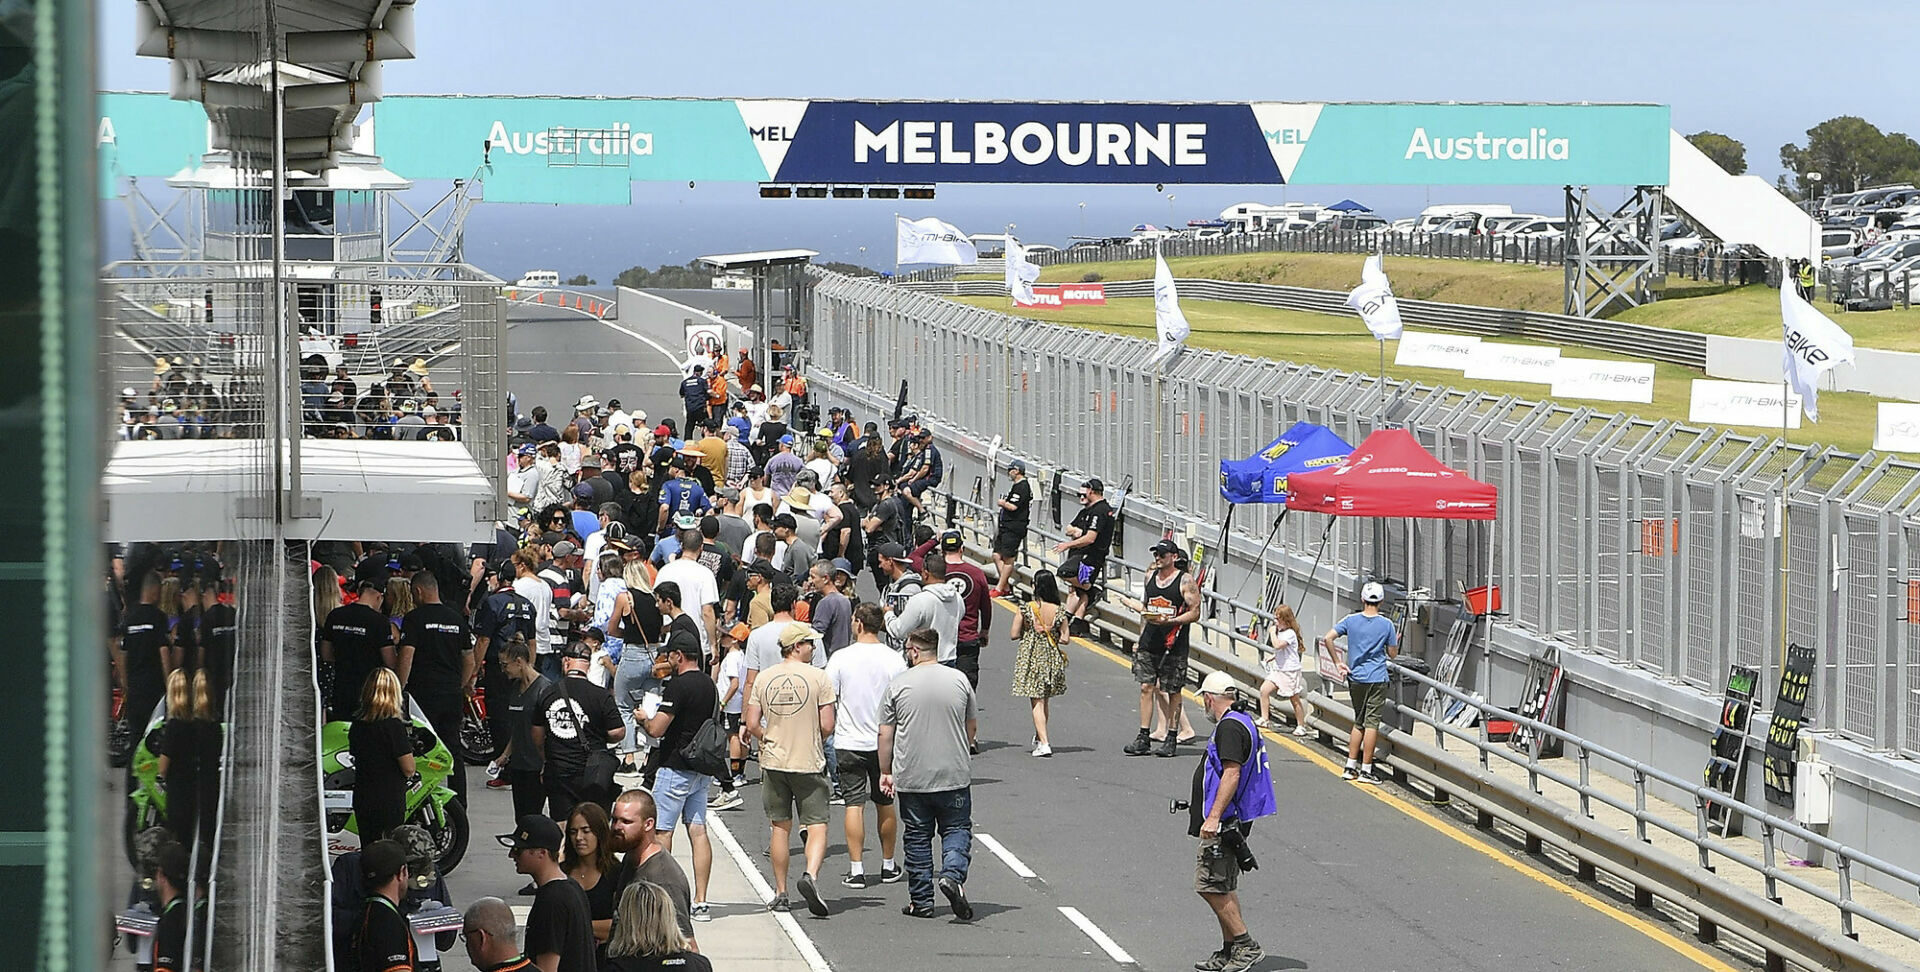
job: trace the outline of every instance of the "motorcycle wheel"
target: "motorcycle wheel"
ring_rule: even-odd
[[[499,746],[493,742],[490,735],[478,738],[463,731],[460,740],[462,755],[466,764],[474,766],[483,766],[489,763],[498,755]],[[484,749],[474,744],[482,738],[487,742]]]
[[[422,826],[428,831],[434,841],[439,869],[443,875],[452,871],[464,857],[470,838],[470,825],[463,801],[456,798],[448,800],[443,811],[444,823],[434,823],[432,805],[424,802],[407,822]]]
[[[122,826],[123,848],[130,866],[137,872],[140,868],[140,861],[136,858],[135,839],[141,831],[159,823],[156,813],[150,803],[144,810],[129,797],[124,801],[125,807]]]

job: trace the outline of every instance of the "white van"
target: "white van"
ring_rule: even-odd
[[[516,283],[517,287],[538,288],[558,288],[560,284],[560,278],[557,271],[549,270],[529,270]]]
[[[1444,204],[1426,207],[1413,225],[1414,232],[1423,233],[1433,232],[1456,217],[1474,214],[1482,218],[1513,215],[1511,206],[1499,204]]]

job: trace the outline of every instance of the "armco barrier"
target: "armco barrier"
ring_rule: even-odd
[[[1616,321],[1601,321],[1564,315],[1403,299],[1398,302],[1403,322],[1412,327],[1467,334],[1518,337],[1559,344],[1576,344],[1630,357],[1703,369],[1707,366],[1707,335]],[[1354,317],[1344,293],[1286,286],[1199,279],[1176,279],[1178,290],[1185,299],[1239,302],[1290,310]],[[920,292],[954,296],[1004,296],[1007,288],[999,281],[976,280],[906,283],[900,286]],[[1106,294],[1111,298],[1152,297],[1152,280],[1103,281]]]

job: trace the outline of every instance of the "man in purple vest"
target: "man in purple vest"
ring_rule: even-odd
[[[1236,690],[1231,675],[1218,670],[1205,677],[1200,690],[1204,710],[1217,724],[1203,759],[1193,774],[1189,835],[1200,838],[1195,889],[1212,910],[1221,928],[1222,948],[1193,966],[1199,972],[1244,972],[1262,959],[1264,951],[1248,932],[1236,891],[1244,854],[1249,868],[1253,866],[1244,842],[1254,820],[1277,812],[1266,752],[1258,731],[1245,713],[1235,710]]]

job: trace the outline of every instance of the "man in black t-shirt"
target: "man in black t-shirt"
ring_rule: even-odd
[[[128,606],[122,618],[119,654],[116,663],[122,678],[125,697],[123,712],[136,738],[144,734],[155,709],[164,695],[167,675],[180,664],[179,652],[173,643],[167,617],[157,606],[161,588],[159,572],[148,572],[140,581],[139,602]]]
[[[400,646],[393,665],[403,685],[422,710],[438,737],[448,745],[453,757],[449,785],[464,802],[467,797],[464,752],[459,743],[459,724],[477,675],[477,665],[470,628],[461,614],[441,602],[439,582],[432,572],[422,570],[413,575],[411,583],[417,606],[403,618]]]
[[[1087,614],[1091,608],[1093,592],[1100,584],[1112,543],[1115,524],[1114,512],[1104,497],[1104,485],[1098,478],[1086,480],[1081,489],[1082,508],[1065,532],[1068,539],[1054,546],[1052,551],[1066,554],[1057,576],[1073,588],[1065,606],[1076,627],[1076,633],[1084,633]]]
[[[564,837],[558,824],[544,816],[531,814],[519,817],[515,832],[495,838],[507,849],[517,872],[529,876],[536,887],[525,927],[522,954],[544,969],[557,959],[557,972],[591,972],[597,966],[589,903],[582,888],[564,874],[558,862]]]
[[[703,914],[712,856],[706,825],[708,789],[714,777],[693,770],[682,755],[683,749],[715,715],[719,698],[714,681],[700,669],[701,650],[697,635],[691,636],[677,623],[686,616],[675,602],[672,606],[676,616],[661,654],[673,667],[673,673],[661,689],[661,702],[645,727],[648,734],[662,741],[655,751],[658,767],[653,791],[657,806],[657,836],[664,850],[671,851],[673,834],[677,825],[684,821],[694,852],[693,914]],[[669,602],[664,595],[660,599],[664,612]]]
[[[1032,488],[1026,476],[1026,467],[1023,461],[1016,459],[1008,463],[1011,482],[1007,495],[996,501],[999,511],[998,528],[992,546],[992,553],[998,572],[994,596],[1003,596],[1009,591],[1017,557],[1028,533]]]
[[[400,844],[391,840],[376,840],[361,852],[361,876],[367,889],[367,896],[349,948],[347,972],[413,972],[419,960],[407,918],[400,912],[400,902],[405,893],[407,878],[406,852]]]
[[[186,848],[169,839],[154,853],[154,870],[150,876],[161,911],[161,915],[153,937],[152,969],[156,972],[187,972],[189,966],[186,955],[189,906],[185,900],[190,860]]]
[[[334,721],[351,720],[359,706],[361,692],[369,675],[387,663],[392,653],[393,625],[382,609],[383,591],[369,579],[357,581],[357,603],[343,605],[330,612],[322,622],[320,657],[334,665],[333,691],[328,701],[328,719]]]
[[[604,782],[595,784],[590,778],[589,766],[596,759],[605,759],[609,774],[613,757],[606,752],[608,745],[624,739],[626,728],[609,691],[587,678],[590,659],[584,645],[575,641],[564,650],[561,664],[565,675],[546,698],[544,707],[530,713],[533,727],[544,735],[544,759],[543,778],[549,814],[556,821],[566,821],[574,805],[587,799],[604,805],[612,796],[610,774]]]

